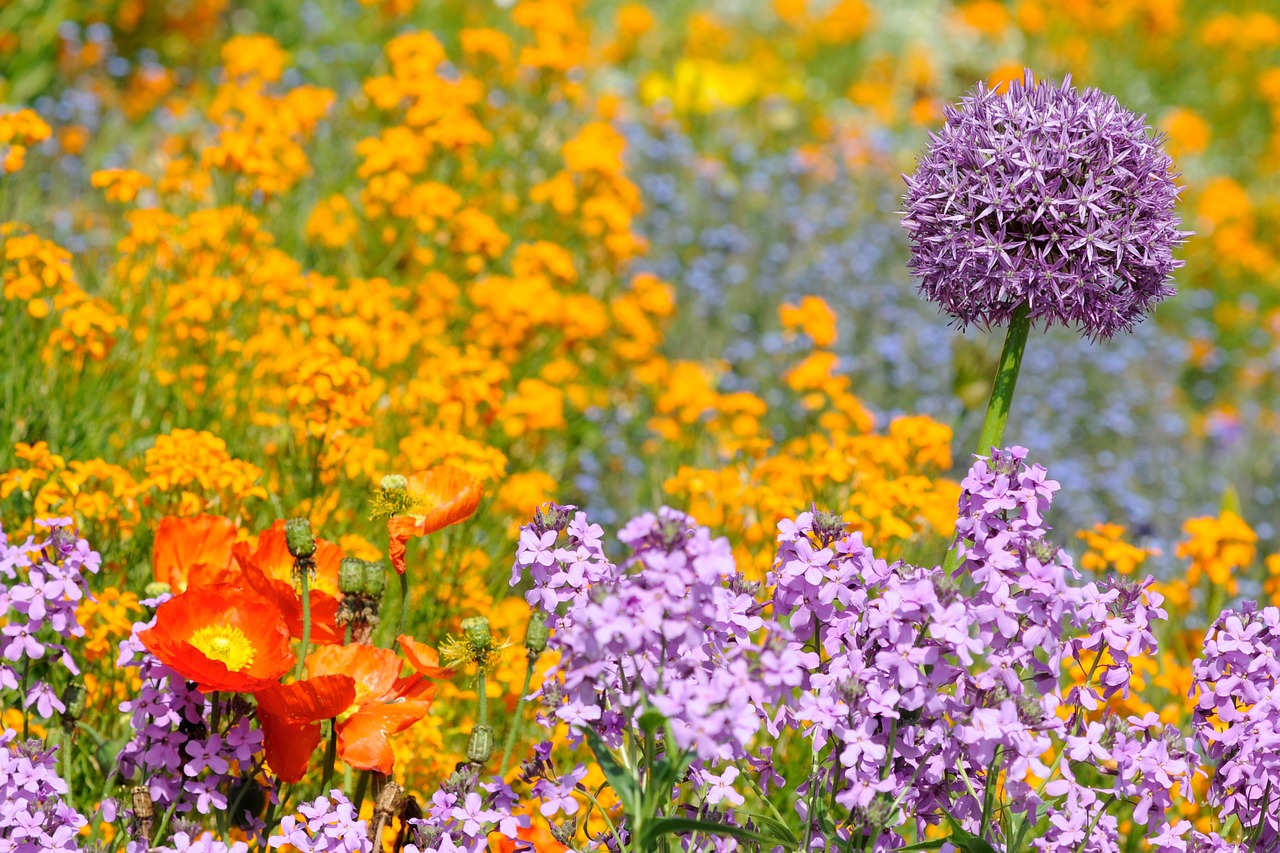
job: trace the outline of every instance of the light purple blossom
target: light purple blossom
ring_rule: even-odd
[[[1068,77],[1060,83],[1036,82],[1028,69],[1024,81],[1014,81],[1004,93],[979,85],[957,105],[946,108],[946,120],[907,180],[903,221],[911,242],[910,269],[921,278],[920,292],[962,325],[1003,326],[1021,309],[1045,325],[1073,325],[1090,338],[1107,338],[1136,324],[1160,301],[1172,295],[1170,272],[1181,265],[1172,253],[1185,239],[1175,207],[1179,192],[1170,160],[1142,117],[1122,107],[1114,97],[1095,89],[1076,90]]]

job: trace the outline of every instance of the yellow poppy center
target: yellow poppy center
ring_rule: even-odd
[[[220,661],[232,672],[238,672],[252,665],[254,655],[254,648],[248,637],[236,627],[216,625],[199,629],[190,639],[190,643],[208,658]]]

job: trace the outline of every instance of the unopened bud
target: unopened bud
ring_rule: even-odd
[[[284,525],[286,544],[290,554],[296,559],[303,559],[312,557],[316,551],[316,543],[309,519],[303,518],[294,518],[286,521]]]
[[[485,725],[476,725],[471,732],[467,747],[467,759],[474,764],[482,765],[488,761],[493,751],[493,730],[491,726]]]
[[[547,616],[545,612],[540,610],[534,610],[531,614],[527,628],[524,644],[527,650],[534,655],[538,655],[546,649],[548,643],[550,631],[547,625]]]
[[[467,643],[475,651],[482,651],[487,649],[491,646],[492,642],[489,620],[483,616],[475,616],[462,620],[461,625]]]
[[[87,688],[81,680],[75,679],[68,684],[63,693],[62,699],[65,709],[62,713],[62,724],[69,731],[73,728],[76,721],[83,715],[87,701]]]

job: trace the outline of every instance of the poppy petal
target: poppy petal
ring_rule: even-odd
[[[288,684],[276,684],[255,694],[260,712],[295,722],[311,722],[335,717],[350,707],[355,699],[355,681],[350,675],[319,675],[309,679]]]
[[[338,726],[338,752],[346,763],[357,769],[391,773],[394,766],[394,754],[388,736],[405,730],[423,718],[429,711],[430,701],[409,700],[383,704],[367,705]]]
[[[322,739],[321,725],[315,722],[300,723],[259,711],[259,721],[264,733],[264,754],[270,768],[283,782],[296,783],[305,776],[311,756]]]
[[[430,678],[447,678],[453,676],[454,670],[439,666],[439,657],[436,650],[407,636],[402,634],[397,637],[397,641],[410,665],[419,673]]]

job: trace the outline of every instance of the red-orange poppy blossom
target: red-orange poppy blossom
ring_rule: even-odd
[[[264,751],[269,767],[283,782],[296,783],[304,777],[312,754],[322,738],[319,721],[335,717],[349,708],[355,700],[355,681],[349,674],[319,676],[286,685],[274,685],[256,694],[259,722],[264,734]]]
[[[355,680],[356,696],[347,714],[338,716],[338,753],[346,763],[357,769],[390,773],[394,765],[394,755],[388,737],[405,730],[427,715],[434,695],[435,685],[418,674],[400,678],[401,661],[393,651],[369,646],[324,646],[307,658],[308,671],[314,675],[349,673]]]
[[[159,522],[153,547],[153,568],[155,580],[169,585],[172,592],[181,593],[189,587],[214,585],[233,582],[235,573],[232,552],[236,537],[236,525],[228,518],[209,515],[201,515],[193,517],[165,517]]]
[[[283,520],[277,520],[272,526],[258,535],[256,542],[239,542],[233,549],[233,553],[243,572],[246,581],[262,595],[275,601],[283,613],[292,637],[301,638],[303,631],[303,615],[300,591],[293,583],[294,559],[289,553],[285,537]],[[342,598],[338,585],[339,566],[345,554],[335,543],[316,538],[315,577],[309,580],[309,593],[311,620],[311,641],[320,644],[343,642],[344,629],[337,624],[336,617]]]
[[[274,684],[293,665],[295,658],[289,647],[289,632],[279,608],[273,603],[242,587],[221,585],[190,589],[171,598],[158,607],[154,625],[138,635],[144,646],[163,663],[204,691],[256,692]]]
[[[409,512],[388,519],[389,557],[398,575],[406,571],[405,561],[406,545],[411,537],[427,535],[469,518],[476,511],[481,495],[480,481],[467,471],[450,466],[439,466],[415,473],[408,478],[407,491],[414,503]]]

